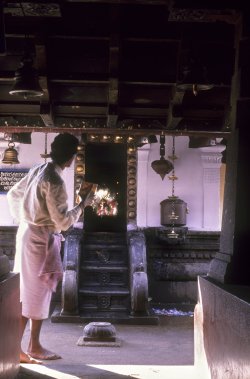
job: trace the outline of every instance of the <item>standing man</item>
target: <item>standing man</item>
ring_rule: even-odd
[[[27,175],[9,190],[7,197],[11,214],[19,225],[16,238],[16,251],[14,271],[20,272],[20,298],[22,305],[21,334],[22,338],[28,320],[30,320],[30,338],[27,353],[21,349],[20,356],[20,363],[39,363],[43,360],[60,359],[59,355],[44,348],[40,342],[40,333],[43,320],[48,318],[52,293],[56,290],[58,281],[62,279],[62,265],[60,253],[61,245],[61,231],[65,231],[77,221],[83,212],[85,200],[89,197],[91,189],[76,207],[68,211],[68,198],[64,181],[61,176],[63,170],[71,165],[77,152],[78,138],[68,133],[64,133],[56,136],[51,145],[51,151],[50,155],[52,162],[41,164],[30,169]]]

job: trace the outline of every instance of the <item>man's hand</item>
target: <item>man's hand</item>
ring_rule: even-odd
[[[83,182],[80,187],[77,193],[76,203],[80,205],[83,210],[84,208],[84,207],[90,204],[93,199],[94,196],[98,185],[93,183],[85,182]]]

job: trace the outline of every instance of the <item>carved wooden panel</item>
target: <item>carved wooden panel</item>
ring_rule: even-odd
[[[130,227],[136,227],[137,222],[136,220],[137,216],[136,212],[137,204],[137,153],[136,149],[129,148],[127,154],[127,225]]]
[[[5,255],[8,256],[10,263],[11,269],[13,268],[15,253],[15,245],[16,237],[17,227],[13,226],[1,226],[0,229],[0,253]]]

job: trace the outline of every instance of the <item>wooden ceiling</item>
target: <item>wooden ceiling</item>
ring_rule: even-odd
[[[83,0],[38,1],[3,1],[1,10],[0,75],[0,131],[23,131],[39,129],[56,130],[62,129],[87,132],[108,130],[111,134],[115,132],[154,133],[164,130],[165,133],[208,133],[225,134],[230,131],[231,94],[235,62],[235,30],[240,18],[240,12],[234,4],[238,2],[208,0],[200,4],[194,1],[148,0],[87,1]],[[44,96],[29,98],[8,94],[14,83],[15,72],[20,65],[20,61],[28,48],[40,77],[40,84],[44,92]],[[186,67],[192,68],[192,64],[197,74],[201,68],[207,72],[206,84],[210,84],[212,88],[208,90],[201,90],[195,95],[192,89],[179,89],[177,85],[182,79]],[[198,78],[189,84],[201,84]]]

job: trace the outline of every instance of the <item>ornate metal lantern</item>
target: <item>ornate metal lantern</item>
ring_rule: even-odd
[[[175,173],[174,161],[178,158],[175,154],[175,137],[173,136],[172,156],[168,156],[173,162],[173,169],[171,174],[168,178],[172,181],[172,195],[160,203],[161,207],[161,223],[162,225],[170,227],[170,229],[167,233],[167,239],[174,240],[178,240],[179,238],[183,238],[183,231],[179,228],[187,224],[186,223],[187,206],[186,202],[178,198],[175,194],[175,182],[178,178]]]

